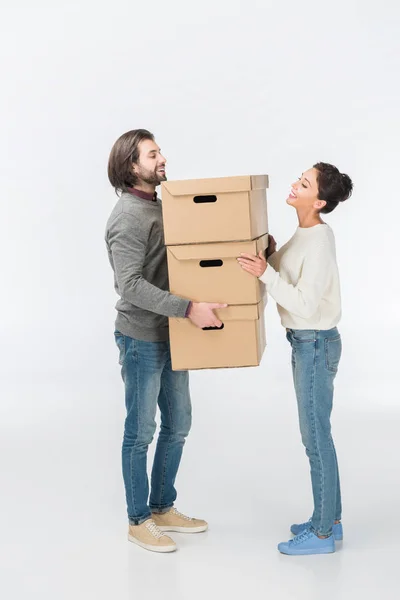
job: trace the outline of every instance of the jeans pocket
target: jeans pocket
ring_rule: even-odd
[[[125,356],[125,336],[119,332],[117,330],[114,334],[116,343],[119,350],[119,364],[122,366],[124,362]]]
[[[340,335],[333,338],[325,338],[325,354],[326,368],[333,373],[337,373],[342,350],[342,344]]]
[[[303,343],[310,342],[314,343],[316,340],[316,335],[314,330],[291,330],[292,339],[296,342]]]

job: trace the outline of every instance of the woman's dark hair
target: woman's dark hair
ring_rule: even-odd
[[[348,175],[340,173],[337,167],[327,163],[320,162],[314,165],[314,167],[318,172],[317,178],[318,192],[318,198],[325,201],[326,205],[319,212],[326,214],[332,212],[340,202],[347,200],[351,196],[353,189],[353,185],[352,181]]]
[[[125,192],[129,188],[133,187],[138,180],[132,169],[132,164],[138,162],[139,156],[139,145],[142,140],[150,140],[154,141],[154,137],[152,133],[144,129],[136,129],[124,133],[115,143],[111,151],[108,163],[108,177],[111,184],[114,188],[117,194],[120,192]]]

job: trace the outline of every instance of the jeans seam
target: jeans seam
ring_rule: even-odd
[[[126,345],[125,336],[123,336],[122,345],[122,355],[120,359],[120,363],[122,367],[123,365],[125,360],[126,350]]]
[[[311,385],[312,413],[312,431],[316,450],[317,450],[319,466],[320,482],[319,496],[318,501],[320,505],[320,517],[319,528],[323,520],[323,512],[324,508],[323,504],[324,492],[324,477],[320,450],[318,442],[318,437],[316,432],[315,417],[315,379],[317,363],[317,359],[318,341],[315,339],[313,366]]]
[[[159,505],[162,505],[165,488],[165,484],[166,468],[170,447],[171,437],[174,432],[174,426],[171,407],[170,402],[169,395],[166,387],[164,391],[171,425],[170,430],[168,437],[167,447],[165,455],[162,474],[162,478],[160,500]]]
[[[119,353],[118,362],[121,367],[121,375],[123,372],[123,366],[125,361],[126,351],[126,339],[124,335],[117,331],[114,331],[114,336],[117,348]],[[121,341],[121,349],[118,343],[118,339],[122,340]]]
[[[328,339],[330,338],[325,338],[325,356],[326,368],[331,372],[335,374],[337,373],[338,369],[339,368],[333,368],[330,366],[329,355],[329,343],[333,341],[337,341],[341,338]]]
[[[137,419],[137,427],[136,438],[134,444],[132,445],[130,459],[130,473],[131,493],[131,497],[132,505],[134,509],[136,516],[137,514],[137,510],[135,500],[135,487],[133,473],[133,457],[135,453],[136,449],[136,444],[138,439],[140,422],[139,400],[137,403],[136,401]],[[136,393],[138,393],[139,387],[139,374],[140,368],[135,369],[136,373],[136,378],[135,387]],[[132,347],[133,359],[137,361],[137,356],[135,359],[135,349]],[[140,396],[140,394],[137,395]]]

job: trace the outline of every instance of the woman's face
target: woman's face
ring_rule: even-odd
[[[317,180],[318,170],[311,168],[303,173],[301,177],[296,182],[292,184],[290,194],[287,199],[286,202],[297,209],[309,209],[314,208],[319,211],[326,203],[318,198],[318,187]]]

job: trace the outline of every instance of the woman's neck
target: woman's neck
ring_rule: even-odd
[[[299,227],[302,228],[309,228],[317,225],[324,224],[319,214],[311,213],[302,213],[298,211],[297,210],[297,215],[299,223]]]

